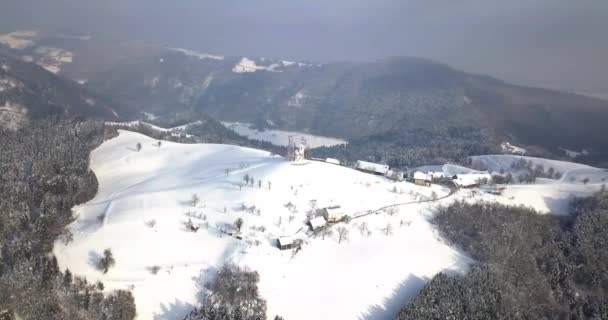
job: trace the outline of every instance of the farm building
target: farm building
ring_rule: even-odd
[[[337,165],[341,165],[341,164],[340,160],[333,158],[328,158],[324,161],[327,163],[335,164]]]
[[[389,170],[389,166],[387,165],[380,164],[363,161],[357,161],[356,164],[356,169],[360,171],[377,175],[386,175],[386,174]]]
[[[418,172],[414,172],[413,176],[414,182],[415,184],[423,186],[430,186],[432,181],[432,176],[428,174],[422,173],[424,172],[416,171]]]
[[[317,229],[321,228],[326,225],[326,221],[324,217],[322,216],[318,216],[320,217],[316,217],[308,221],[308,224],[312,231],[319,230]]]
[[[341,220],[345,217],[345,215],[340,206],[331,206],[333,207],[328,207],[323,209],[323,216],[327,222],[337,222]]]
[[[476,174],[478,173],[473,173],[469,174],[458,174],[452,177],[453,181],[458,187],[463,188],[473,188],[478,187],[482,184],[486,184],[487,182],[491,180],[491,175],[486,173]]]
[[[295,247],[295,242],[293,238],[291,237],[283,236],[285,237],[279,237],[277,243],[278,241],[278,246],[280,250],[287,250],[291,249]]]

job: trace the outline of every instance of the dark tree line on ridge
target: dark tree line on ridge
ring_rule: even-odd
[[[129,291],[117,291],[104,295],[104,283],[92,283],[83,278],[73,276],[69,270],[60,270],[56,259],[52,253],[53,244],[58,239],[69,242],[73,237],[65,227],[74,219],[71,208],[94,197],[98,187],[97,179],[89,167],[89,152],[103,141],[104,135],[108,137],[103,124],[91,122],[79,122],[50,118],[34,122],[18,131],[0,131],[0,319],[37,319],[132,320],[136,313],[133,297]]]

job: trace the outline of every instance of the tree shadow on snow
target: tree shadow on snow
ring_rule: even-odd
[[[411,275],[401,282],[389,297],[385,298],[381,304],[377,304],[370,307],[359,318],[359,320],[392,320],[396,318],[396,316],[405,303],[411,301],[430,279],[418,277],[414,275]]]
[[[194,309],[194,305],[180,301],[181,300],[176,300],[175,302],[167,304],[161,304],[161,312],[153,315],[153,320],[171,320],[182,319]]]
[[[98,264],[99,262],[102,258],[101,254],[98,253],[92,250],[88,252],[88,264],[92,267],[96,269],[97,269]]]
[[[543,200],[551,213],[557,215],[564,215],[568,214],[569,204],[573,198],[572,196],[567,199],[559,199],[551,197],[543,197]]]

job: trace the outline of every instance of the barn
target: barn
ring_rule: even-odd
[[[316,217],[308,221],[308,224],[311,230],[314,231],[318,230],[319,229],[326,225],[326,221],[324,217],[322,216],[318,216],[320,217]]]
[[[468,174],[457,174],[452,178],[454,183],[460,188],[473,188],[480,187],[481,184],[484,184],[491,180],[491,175],[486,173],[480,173],[482,174],[474,173]]]
[[[389,166],[387,165],[380,164],[369,162],[359,160],[359,161],[356,162],[355,168],[360,171],[377,175],[382,175],[382,176],[386,175],[389,170]]]
[[[337,222],[342,220],[345,216],[344,212],[340,206],[331,206],[333,207],[328,207],[323,209],[323,216],[327,222]]]
[[[415,171],[413,175],[414,183],[418,185],[425,186],[430,186],[432,181],[432,176],[419,171]]]
[[[291,249],[295,247],[295,242],[293,238],[291,237],[286,236],[282,237],[279,237],[277,242],[280,250],[287,250]]]

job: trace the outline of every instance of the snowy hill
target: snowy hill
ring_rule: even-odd
[[[351,216],[397,203],[405,203],[448,194],[449,190],[438,186],[427,188],[404,182],[397,183],[347,168],[321,162],[289,163],[283,158],[264,151],[227,145],[162,143],[137,133],[121,131],[119,136],[106,142],[91,154],[91,167],[99,179],[99,192],[93,200],[74,209],[78,219],[70,226],[75,238],[69,245],[59,241],[54,249],[61,267],[92,280],[102,280],[108,289],[123,288],[132,289],[138,309],[138,319],[176,319],[187,313],[192,306],[200,302],[195,279],[203,270],[210,270],[228,261],[247,266],[260,273],[260,294],[268,301],[268,317],[278,314],[288,319],[392,319],[404,301],[410,299],[438,271],[462,272],[466,269],[470,259],[443,243],[426,220],[433,205],[450,199],[401,206],[396,212],[379,212],[333,226],[334,235],[312,238],[306,228],[307,213],[313,209],[339,204],[345,213]],[[279,250],[274,243],[279,236],[292,236],[304,242],[302,250],[295,255],[291,250]],[[111,248],[117,264],[104,275],[94,267],[105,248]],[[342,226],[349,230],[349,239],[339,243],[336,228]],[[244,221],[240,234],[231,226],[238,217]],[[254,185],[242,186],[245,174],[255,179]],[[189,220],[201,229],[193,233],[185,223]],[[193,206],[193,193],[201,200]],[[238,233],[238,238],[224,233]]]

